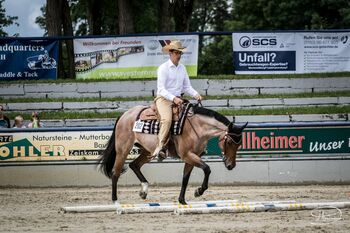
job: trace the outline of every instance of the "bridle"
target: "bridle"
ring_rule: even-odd
[[[227,132],[226,130],[225,136],[218,141],[220,142],[224,140],[224,149],[223,147],[222,155],[226,155],[226,151],[227,143],[230,142],[231,142],[236,145],[240,145],[242,141],[242,132],[238,134],[237,133]],[[226,159],[226,157],[224,156],[223,157],[224,162]],[[233,137],[238,138],[240,139],[238,140],[234,139]]]

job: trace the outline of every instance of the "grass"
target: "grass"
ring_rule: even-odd
[[[244,75],[239,75],[229,74],[225,75],[221,74],[217,75],[204,75],[198,74],[200,75],[190,78],[193,79],[248,79],[281,78],[317,78],[340,77],[350,77],[350,72],[336,72],[334,73],[319,73],[297,74],[262,74],[254,75],[250,74]],[[90,79],[86,80],[80,79],[63,79],[59,78],[55,80],[26,80],[10,81],[12,82],[6,81],[0,81],[0,84],[6,84],[13,83],[11,84],[28,83],[32,83],[30,84],[37,83],[65,83],[86,82],[84,83],[93,82],[101,82],[124,81],[143,81],[156,80],[156,77],[144,78],[138,78],[122,77],[124,78],[110,79]]]
[[[116,118],[122,114],[123,113],[117,112],[108,112],[104,113],[94,112],[40,112],[40,119],[53,120],[76,119],[82,119],[103,118]],[[10,112],[5,112],[5,115],[11,119],[13,119],[18,115],[22,115],[25,120],[29,120],[31,115],[30,113]]]
[[[315,106],[317,107],[294,107],[284,108],[262,109],[250,109],[228,110],[223,110],[217,111],[224,115],[230,116],[235,115],[281,115],[302,114],[339,114],[350,113],[350,106],[325,106],[319,107]]]
[[[337,92],[330,92],[308,93],[282,94],[271,94],[249,95],[233,95],[227,96],[229,95],[211,96],[203,96],[207,99],[214,99],[218,100],[223,99],[241,99],[264,98],[301,98],[324,97],[340,97],[338,96],[349,97],[350,95],[350,91],[341,91]],[[128,97],[106,98],[56,98],[52,99],[40,98],[24,98],[4,99],[0,98],[0,103],[22,103],[45,102],[86,102],[109,101],[149,101],[153,100],[153,96],[147,97]]]
[[[321,107],[294,107],[284,108],[262,109],[241,109],[219,110],[218,112],[222,114],[227,116],[248,115],[279,115],[302,114],[341,114],[350,113],[350,106],[323,106]],[[117,112],[108,112],[104,113],[94,112],[41,112],[40,115],[41,119],[56,119],[60,120],[65,119],[88,119],[95,118],[99,119],[106,118],[116,118],[123,113]],[[18,115],[22,115],[26,119],[30,119],[30,114],[25,113],[11,112],[6,112],[6,115],[11,119]]]

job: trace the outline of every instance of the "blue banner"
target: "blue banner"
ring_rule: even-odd
[[[28,40],[6,39],[0,39],[0,81],[21,80],[56,79],[57,75],[58,47],[59,42],[55,40]]]
[[[232,41],[234,57],[234,66],[236,74],[260,74],[293,73],[309,73],[332,72],[346,72],[350,71],[350,33],[348,30],[341,32],[323,30],[321,31],[312,31],[294,32],[290,31],[272,32],[257,31],[255,32],[240,32],[232,34]]]
[[[295,59],[296,61],[296,55],[295,51],[258,51],[254,52],[248,51],[238,51],[234,53],[234,66],[236,71],[296,71]]]

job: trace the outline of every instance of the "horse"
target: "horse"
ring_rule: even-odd
[[[185,117],[182,134],[178,135],[171,135],[168,144],[168,153],[172,156],[178,156],[184,163],[183,174],[181,190],[178,199],[179,203],[185,205],[186,203],[185,197],[186,190],[191,173],[194,167],[202,169],[204,173],[204,178],[202,184],[195,191],[194,196],[199,198],[208,188],[208,183],[211,170],[209,166],[201,158],[204,152],[209,139],[219,136],[218,145],[222,152],[223,161],[227,170],[232,170],[236,165],[236,154],[242,142],[242,132],[248,123],[239,127],[219,113],[213,110],[207,109],[197,104],[192,105]],[[139,115],[145,108],[145,106],[137,106],[128,110],[124,113],[116,120],[112,134],[107,144],[106,148],[99,159],[100,169],[106,176],[112,180],[112,201],[117,202],[117,187],[118,179],[125,169],[124,165],[128,155],[135,144],[140,148],[140,155],[128,165],[141,182],[141,190],[139,194],[142,199],[146,199],[148,192],[148,182],[140,170],[143,165],[149,162],[153,159],[152,155],[157,145],[157,135],[134,132],[133,127],[136,120]]]

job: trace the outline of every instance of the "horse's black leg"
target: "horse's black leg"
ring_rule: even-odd
[[[148,183],[147,179],[146,179],[142,173],[138,164],[134,161],[130,163],[129,166],[134,172],[136,176],[137,176],[141,183],[142,182],[146,182]]]
[[[204,178],[201,187],[198,188],[195,192],[195,197],[201,196],[204,192],[204,191],[208,189],[208,184],[209,178],[211,171],[210,167],[197,155],[191,152],[188,152],[185,157],[183,157],[184,162],[192,165],[202,169],[204,172]]]
[[[205,174],[201,187],[197,188],[197,190],[196,190],[194,195],[196,196],[194,197],[198,197],[202,195],[208,188],[209,174],[210,176],[211,171],[210,167],[205,163],[203,161],[203,165],[202,163],[201,167],[204,172],[204,176]]]
[[[179,203],[185,205],[187,204],[185,200],[185,195],[188,183],[191,173],[193,169],[193,165],[191,165],[187,163],[186,162],[184,168],[183,173],[183,177],[181,191],[178,199]]]
[[[112,201],[114,201],[112,202],[117,201],[117,187],[118,177],[113,174],[112,177]]]
[[[149,153],[145,151],[142,151],[139,157],[137,158],[129,164],[129,166],[134,172],[136,176],[137,176],[141,183],[141,190],[139,193],[139,194],[142,199],[146,199],[148,192],[148,182],[140,170],[143,165],[148,162],[152,159],[152,157],[148,157]]]

